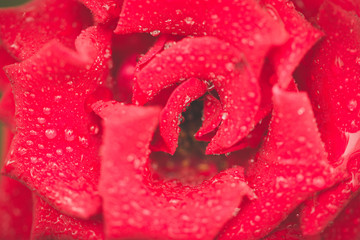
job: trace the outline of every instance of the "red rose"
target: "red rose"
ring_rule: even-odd
[[[327,0],[312,2],[301,0],[180,1],[176,0],[146,1],[125,0],[77,1],[32,0],[22,5],[0,9],[0,64],[4,70],[0,72],[0,88],[3,94],[0,104],[0,117],[4,123],[3,132],[4,159],[0,184],[0,239],[308,239],[357,239],[360,235],[358,204],[360,166],[359,162],[360,138],[360,54],[360,5],[349,0]]]

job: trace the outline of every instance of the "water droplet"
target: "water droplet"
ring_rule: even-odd
[[[360,65],[360,57],[356,57],[356,60],[355,60],[358,65]]]
[[[303,107],[302,107],[300,108],[299,108],[297,112],[299,114],[297,115],[301,115],[305,112],[305,108]]]
[[[257,95],[253,92],[248,92],[248,94],[247,95],[251,98],[253,98]]]
[[[63,96],[57,95],[59,96],[55,96],[54,99],[55,102],[58,103],[61,101],[62,97]]]
[[[38,117],[37,119],[40,124],[44,124],[46,121],[46,119],[42,117]]]
[[[225,68],[230,72],[234,70],[234,64],[231,62],[225,64]]]
[[[57,133],[55,129],[49,129],[45,130],[45,136],[49,139],[54,139],[56,137]]]
[[[313,180],[313,183],[315,187],[321,188],[324,187],[325,183],[325,181],[323,177],[321,176],[317,176],[319,177],[315,177]]]
[[[180,63],[183,61],[183,57],[181,56],[176,56],[176,61]]]
[[[338,56],[336,56],[335,59],[334,63],[336,67],[337,66],[338,68],[342,68],[344,65],[344,63],[342,59]]]
[[[187,16],[184,20],[186,24],[193,25],[195,23],[193,19],[194,18],[188,17]]]
[[[34,136],[38,134],[36,131],[32,130],[31,129],[29,133],[31,133],[29,134]]]
[[[89,128],[89,130],[90,134],[95,135],[99,133],[99,127],[96,125],[91,125]]]
[[[69,152],[73,152],[73,148],[69,146],[67,148],[66,146],[66,151]]]
[[[222,117],[221,115],[222,120],[226,120],[228,118],[228,114],[229,113],[226,112],[222,113]]]
[[[61,156],[62,154],[63,156],[63,150],[62,149],[58,149],[57,148],[56,153]]]
[[[160,30],[155,30],[149,33],[153,36],[157,36],[162,32]]]
[[[43,108],[43,112],[45,115],[49,115],[51,112],[51,108],[47,107],[45,107]]]
[[[347,107],[348,107],[349,111],[354,111],[357,107],[357,102],[354,98],[353,100],[350,100]]]
[[[19,146],[18,151],[20,155],[25,155],[27,153],[27,149],[22,147],[20,147]]]
[[[65,134],[65,139],[68,141],[73,141],[75,138],[74,131],[71,129],[66,129],[64,130]]]
[[[299,136],[298,139],[298,141],[302,143],[303,142],[305,142],[306,138],[302,136]]]
[[[88,147],[89,145],[88,139],[84,136],[79,136],[79,141],[84,147]]]

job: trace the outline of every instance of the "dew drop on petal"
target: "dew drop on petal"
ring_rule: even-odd
[[[349,110],[350,111],[354,111],[357,107],[357,101],[355,99],[351,99],[353,100],[350,100],[347,106]]]
[[[43,112],[45,115],[49,115],[51,112],[51,108],[47,107],[45,107],[43,108]]]
[[[49,139],[54,139],[56,137],[57,133],[55,129],[49,129],[45,130],[45,136]]]
[[[72,129],[66,129],[64,130],[65,134],[65,140],[69,141],[73,141],[75,137],[74,132]]]
[[[321,176],[317,176],[319,177],[315,177],[313,180],[313,183],[315,187],[321,188],[324,187],[325,183],[325,181],[323,177]]]
[[[154,36],[154,37],[159,35],[160,34],[160,30],[155,30],[149,33],[153,36]]]

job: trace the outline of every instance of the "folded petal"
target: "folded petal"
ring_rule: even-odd
[[[210,133],[216,130],[219,125],[220,125],[222,117],[221,115],[222,109],[221,103],[220,102],[217,98],[210,94],[209,94],[204,97],[203,118],[203,122],[201,127],[197,132],[195,136],[196,139],[199,140],[210,141],[213,136],[211,136],[208,140],[207,136]]]
[[[295,210],[291,215],[287,217],[287,219],[280,224],[278,228],[277,228],[264,238],[261,240],[277,240],[281,239],[286,240],[304,240],[304,236],[303,236],[299,225],[298,216],[298,210]],[[312,239],[309,238],[309,240],[316,240],[316,238]]]
[[[161,90],[174,84],[184,79],[194,77],[211,81],[220,98],[222,106],[222,122],[215,136],[210,143],[207,149],[207,154],[217,153],[225,149],[230,147],[244,137],[252,128],[254,124],[254,117],[259,107],[260,101],[260,90],[256,79],[249,67],[241,58],[241,53],[224,42],[212,37],[202,37],[200,38],[187,38],[177,43],[156,56],[144,67],[139,71],[136,77],[134,96],[133,100],[141,104],[145,103]],[[135,95],[141,92],[144,94]]]
[[[122,0],[79,0],[79,2],[82,2],[85,6],[91,10],[94,15],[95,21],[97,23],[106,23],[118,17],[121,10],[122,2]]]
[[[52,239],[85,240],[100,240],[104,239],[103,228],[103,224],[100,216],[93,220],[83,220],[68,216],[59,212],[53,208],[40,198],[34,194],[34,209],[33,224],[31,234],[31,240],[42,239]]]
[[[23,5],[9,8],[0,9],[0,38],[3,44],[10,53],[16,58],[20,60],[28,58],[42,48],[44,44],[55,38],[60,42],[69,47],[73,47],[74,41],[78,35],[86,26],[90,25],[91,21],[87,10],[81,4],[74,0],[64,0],[60,1],[48,0],[32,0]]]
[[[5,70],[11,80],[16,104],[16,125],[17,129],[4,170],[6,174],[22,182],[52,206],[62,212],[75,216],[86,218],[98,212],[101,202],[97,190],[100,163],[98,157],[100,138],[93,129],[99,128],[93,116],[87,112],[85,103],[88,96],[104,83],[108,76],[110,51],[109,47],[110,35],[97,27],[92,27],[83,32],[76,41],[77,53],[54,41],[49,43],[36,54],[30,58],[20,63],[7,66]]]
[[[29,239],[32,223],[32,206],[31,191],[24,186],[20,183],[8,177],[4,176],[0,176],[0,239],[13,240],[25,240]],[[2,128],[2,158],[4,158],[9,147],[12,139],[13,135],[10,130],[6,128]]]
[[[230,218],[245,195],[254,197],[250,189],[244,181],[242,174],[243,168],[230,169],[195,187],[186,187],[178,183],[161,181],[152,179],[149,167],[149,145],[158,120],[159,109],[155,107],[146,107],[126,106],[113,102],[100,102],[94,105],[94,109],[104,120],[104,134],[102,152],[103,159],[102,164],[102,173],[100,183],[100,192],[103,198],[105,229],[106,237],[111,239],[118,238],[182,239],[213,239],[226,221]]]
[[[355,197],[356,193],[360,187],[360,154],[359,156],[360,148],[360,131],[357,133],[348,134],[348,143],[343,155],[339,158],[338,163],[343,162],[338,166],[338,170],[349,174],[351,179],[347,179],[339,184],[327,190],[322,192],[317,196],[307,201],[306,204],[301,213],[301,227],[305,236],[316,235],[320,233],[335,219],[342,209],[346,207],[349,202]]]
[[[354,240],[359,239],[360,235],[360,195],[358,194],[351,202],[345,210],[335,219],[334,223],[327,228],[322,235],[323,239],[330,240],[343,240],[341,239]]]
[[[9,81],[4,71],[3,72],[3,67],[10,64],[15,63],[16,61],[6,50],[2,44],[0,44],[0,90],[2,91],[9,85]]]
[[[360,19],[354,11],[347,11],[336,5],[326,1],[322,6],[320,10],[318,23],[327,35],[314,51],[309,70],[308,84],[310,92],[310,97],[313,99],[314,105],[320,112],[326,112],[326,116],[326,121],[334,123],[341,131],[354,133],[360,130],[360,94],[360,60],[359,56],[360,48]]]
[[[273,66],[275,67],[276,77],[280,87],[286,89],[292,79],[292,74],[295,69],[309,49],[319,40],[322,35],[322,33],[311,25],[300,13],[296,11],[294,6],[291,1],[287,0],[276,1],[274,0],[261,0],[262,4],[270,11],[276,11],[274,15],[280,18],[278,20],[283,22],[286,30],[289,34],[289,39],[286,43],[271,50],[269,58]]]
[[[250,186],[254,189],[258,199],[243,205],[238,215],[229,221],[218,239],[258,239],[268,234],[278,225],[302,202],[314,193],[333,185],[335,181],[334,169],[327,162],[327,157],[317,129],[309,100],[305,93],[286,92],[275,86],[273,90],[273,96],[274,108],[266,142],[260,151],[254,164],[250,166],[247,173]]]
[[[234,1],[220,1],[214,0],[206,1],[178,0],[169,2],[165,0],[156,1],[154,0],[139,3],[137,0],[124,0],[123,8],[121,12],[119,21],[115,32],[120,34],[138,32],[147,32],[155,36],[161,33],[188,36],[213,36],[231,44],[244,52],[252,66],[257,69],[255,73],[260,70],[264,57],[271,46],[284,43],[287,39],[287,34],[282,24],[273,19],[271,15],[266,12],[256,0]]]
[[[160,133],[166,143],[168,147],[168,151],[170,154],[174,154],[176,150],[178,143],[178,139],[180,131],[179,125],[182,112],[186,111],[186,107],[190,105],[190,103],[205,94],[207,90],[206,84],[200,80],[194,78],[185,81],[174,90],[168,100],[166,106],[162,110],[160,114]]]
[[[354,11],[348,11],[342,8],[349,1],[344,1],[339,6],[326,1],[319,10],[318,23],[323,29],[326,34],[324,39],[310,55],[314,59],[305,63],[307,79],[307,85],[316,114],[317,120],[326,148],[329,153],[329,162],[338,169],[349,176],[344,182],[320,194],[313,201],[308,201],[301,215],[302,229],[305,235],[314,235],[320,233],[341,211],[349,202],[359,187],[357,181],[360,168],[355,164],[358,160],[353,154],[359,151],[360,127],[360,109],[357,103],[359,102],[360,69],[357,63],[360,38],[359,18]]]
[[[3,123],[7,124],[13,131],[15,128],[15,105],[14,96],[12,92],[12,89],[10,84],[8,84],[8,85],[4,90],[1,97],[0,104],[0,119]]]

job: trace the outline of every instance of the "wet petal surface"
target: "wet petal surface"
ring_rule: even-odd
[[[29,59],[17,64],[6,67],[6,71],[12,83],[16,105],[16,132],[7,161],[3,169],[6,174],[21,181],[52,206],[61,211],[71,215],[86,218],[94,214],[100,210],[100,198],[96,192],[99,174],[100,163],[97,156],[101,138],[93,130],[98,128],[96,120],[85,108],[85,99],[100,85],[105,82],[109,72],[108,63],[110,56],[108,46],[109,37],[107,33],[96,27],[92,27],[83,32],[76,41],[78,53],[73,51],[55,42],[51,42],[35,55]]]
[[[195,187],[187,187],[175,182],[167,182],[152,179],[148,166],[149,144],[158,121],[159,108],[147,107],[125,106],[119,103],[111,102],[94,104],[94,109],[104,120],[104,133],[102,175],[100,182],[100,191],[104,201],[105,232],[108,238],[143,238],[168,239],[213,239],[224,223],[230,218],[244,196],[254,197],[249,187],[245,184],[242,174],[243,168],[234,168],[223,172]]]

